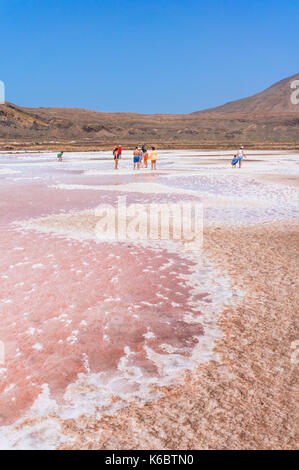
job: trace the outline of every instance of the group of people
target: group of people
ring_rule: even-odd
[[[133,169],[140,169],[140,167],[148,168],[148,162],[150,159],[151,165],[151,169],[156,171],[157,151],[153,145],[151,148],[150,154],[144,143],[141,147],[136,146],[136,147],[133,153]],[[236,168],[237,164],[241,169],[243,159],[246,158],[244,151],[244,147],[240,145],[240,148],[237,154],[235,154],[231,162],[232,168]],[[122,146],[118,145],[113,147],[114,167],[116,169],[118,169],[118,162],[121,157],[122,153]],[[58,161],[62,162],[63,150],[57,154]]]
[[[151,169],[154,170],[156,169],[157,156],[157,152],[154,146],[151,147],[151,149],[150,154],[148,151],[145,146],[144,144],[141,148],[137,147],[135,149],[133,153],[133,168],[134,170],[144,166],[146,168],[148,168],[148,160],[152,161],[151,162]]]
[[[151,163],[151,169],[154,170],[156,169],[157,156],[157,152],[154,146],[151,147],[151,152],[148,151],[145,144],[140,147],[136,146],[133,152],[133,169],[139,169],[142,167],[148,168],[148,161],[152,162]],[[118,169],[118,163],[122,153],[122,149],[121,145],[117,146],[114,146],[113,150],[114,166],[115,169]]]

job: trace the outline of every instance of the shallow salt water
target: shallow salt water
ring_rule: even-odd
[[[213,260],[204,260],[200,250],[186,251],[181,243],[167,240],[141,242],[130,240],[116,243],[99,240],[95,234],[93,210],[101,204],[117,205],[118,196],[126,196],[127,204],[199,203],[203,205],[204,224],[246,224],[298,217],[298,188],[294,185],[264,180],[265,176],[291,177],[297,182],[299,155],[286,152],[249,152],[241,170],[230,168],[231,152],[159,151],[158,172],[143,169],[133,172],[130,152],[125,152],[118,171],[114,171],[110,152],[66,153],[63,163],[58,163],[54,153],[0,153],[0,247],[0,340],[5,344],[5,360],[0,366],[0,448],[53,448],[66,440],[61,430],[61,421],[82,415],[99,417],[103,412],[112,413],[133,401],[153,399],[159,395],[159,386],[183,381],[183,372],[209,360],[220,360],[213,351],[213,345],[221,333],[217,327],[217,318],[222,306],[234,302],[242,293],[231,292],[229,280],[214,269]]]

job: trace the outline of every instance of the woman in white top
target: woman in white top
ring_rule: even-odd
[[[243,150],[244,147],[242,145],[239,150],[237,155],[239,166],[239,168],[241,168],[243,159],[246,158]]]

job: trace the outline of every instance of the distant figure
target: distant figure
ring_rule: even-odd
[[[117,170],[118,168],[118,147],[116,146],[115,145],[113,149],[114,165],[114,169]]]
[[[152,150],[150,154],[151,166],[152,171],[153,169],[156,170],[157,153],[157,150],[156,152],[155,147],[152,147]]]
[[[148,167],[148,152],[149,151],[145,150],[143,156],[144,164],[147,169]]]
[[[118,154],[117,152],[118,159],[120,159],[122,154],[122,148],[120,144],[118,147]]]
[[[143,148],[139,149],[140,155],[140,166],[143,167],[143,155],[144,153],[142,149]]]
[[[244,153],[244,149],[243,151],[244,147],[242,146],[241,146],[238,152],[237,159],[238,157],[239,168],[241,168],[243,159],[247,157],[245,155]]]
[[[133,153],[133,165],[134,163],[133,169],[135,170],[137,166],[137,169],[139,169],[140,165],[140,152],[138,148],[139,147],[136,147]]]
[[[58,161],[62,162],[62,157],[64,152],[62,151],[57,154]]]
[[[236,168],[236,166],[239,160],[238,159],[237,154],[235,154],[231,162],[232,168]]]

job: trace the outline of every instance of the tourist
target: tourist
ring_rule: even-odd
[[[115,145],[113,149],[114,165],[114,169],[117,170],[118,168],[118,147],[116,146]]]
[[[244,152],[243,148],[245,147],[241,146],[238,152],[237,159],[238,157],[239,168],[241,168],[243,159],[246,158]]]
[[[151,166],[152,171],[153,169],[156,170],[157,153],[157,151],[156,151],[154,146],[153,145],[152,150],[150,154]]]
[[[139,148],[140,156],[140,166],[143,167],[143,153],[144,153],[142,149],[143,148]]]
[[[231,162],[232,168],[236,168],[236,166],[239,160],[238,159],[237,154],[235,154]]]
[[[147,169],[148,167],[148,151],[145,149],[143,156],[144,165]]]
[[[57,154],[58,161],[62,162],[62,157],[64,152],[62,151]]]
[[[135,170],[137,166],[137,169],[139,169],[140,165],[140,152],[138,148],[139,147],[136,147],[133,153],[133,165],[134,163],[133,169]]]
[[[119,144],[118,149],[117,155],[118,159],[120,159],[122,154],[122,146],[120,145]]]

